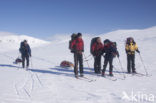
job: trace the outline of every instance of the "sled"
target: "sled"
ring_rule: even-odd
[[[74,64],[71,62],[65,60],[61,62],[60,67],[68,68],[69,67],[74,67]]]

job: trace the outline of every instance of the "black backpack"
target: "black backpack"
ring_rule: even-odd
[[[117,48],[117,43],[116,42],[112,42],[113,49],[114,48],[118,49]]]
[[[24,46],[24,42],[22,42],[21,41],[19,50],[21,53]]]
[[[96,37],[92,38],[90,45],[90,53],[93,55],[92,47],[95,42],[97,42],[97,39],[100,37]]]
[[[76,34],[72,34],[71,36],[71,40],[69,42],[69,48],[71,51],[72,53],[73,51],[71,47],[71,45],[73,41],[74,40],[78,37],[77,36]]]

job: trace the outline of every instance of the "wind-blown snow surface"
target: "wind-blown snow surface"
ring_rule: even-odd
[[[156,76],[156,54],[155,56],[156,50],[155,46],[156,42],[156,27],[146,29],[142,30],[120,30],[108,33],[108,34],[99,35],[103,40],[107,38],[111,40],[116,41],[118,45],[118,49],[120,53],[120,58],[125,72],[126,70],[126,56],[124,47],[125,43],[125,38],[130,36],[134,37],[139,47],[142,56],[149,73],[153,75],[149,77],[141,76],[134,76],[126,74],[126,79],[122,80],[123,76],[121,72],[120,66],[117,58],[114,59],[114,76],[119,80],[115,81],[112,81],[101,77],[97,77],[93,72],[93,59],[89,59],[89,69],[86,62],[84,62],[84,66],[85,76],[96,81],[92,82],[88,82],[84,80],[79,80],[75,79],[73,73],[73,68],[65,69],[58,67],[62,60],[66,60],[73,61],[73,56],[68,49],[68,41],[70,38],[70,36],[63,37],[55,36],[56,40],[51,42],[51,44],[46,44],[43,46],[35,48],[32,48],[32,54],[30,70],[28,71],[23,70],[19,65],[13,65],[12,63],[14,58],[18,57],[18,51],[10,51],[1,52],[0,58],[0,82],[1,80],[0,89],[0,103],[130,103],[133,101],[123,100],[122,98],[126,92],[127,96],[131,96],[131,92],[134,91],[134,95],[136,95],[135,100],[139,101],[135,103],[155,103],[156,99],[154,98],[155,101],[145,101],[150,99],[151,95],[156,96],[156,86],[155,82]],[[87,57],[90,53],[89,52],[90,41],[93,36],[89,35],[84,35],[85,49],[85,54]],[[136,66],[137,72],[141,73],[145,73],[144,68],[138,54],[136,54]],[[147,98],[141,99],[139,98],[143,95],[147,95]],[[102,63],[103,65],[103,58]],[[59,38],[59,40],[56,39]]]

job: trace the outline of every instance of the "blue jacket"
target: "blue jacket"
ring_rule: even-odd
[[[116,55],[119,56],[119,54],[116,47],[114,47],[111,45],[107,46],[104,46],[103,53],[105,53],[105,56],[103,56],[107,59],[111,59],[115,57]]]
[[[24,56],[31,56],[31,49],[29,45],[27,44],[28,45],[24,45],[24,42],[22,42],[19,50],[23,57]]]

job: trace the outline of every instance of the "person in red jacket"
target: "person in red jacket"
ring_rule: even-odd
[[[79,34],[78,32],[77,37],[71,44],[71,48],[74,52],[74,69],[75,77],[78,78],[78,62],[79,64],[80,76],[83,77],[83,57],[82,53],[84,52],[84,43],[82,38],[82,34],[80,32]]]
[[[101,41],[101,39],[102,38],[98,37],[95,42],[92,46],[92,48],[94,59],[94,69],[95,73],[101,74],[101,58],[103,49],[103,45]]]

